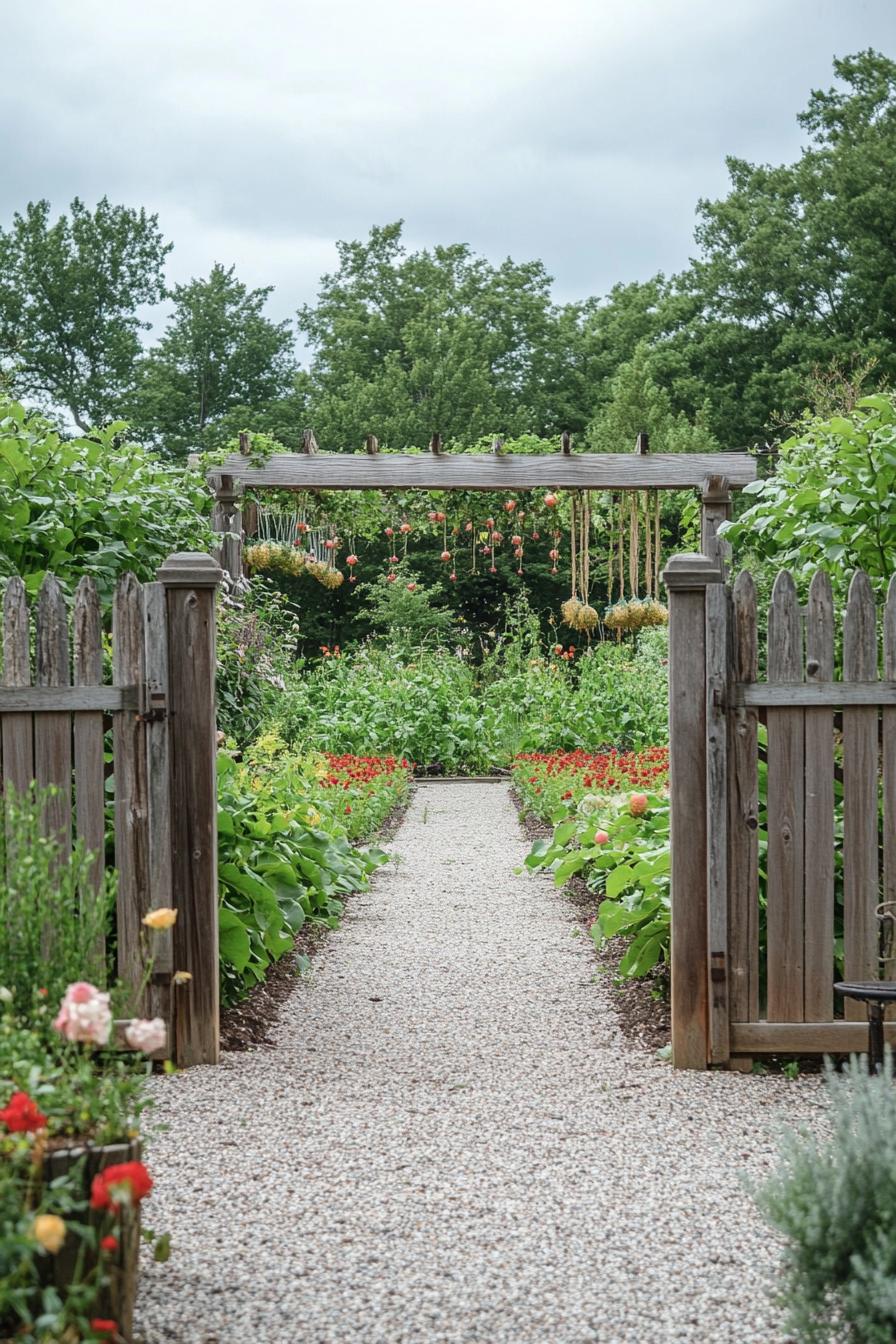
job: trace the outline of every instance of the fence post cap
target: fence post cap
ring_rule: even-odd
[[[696,591],[709,585],[723,582],[723,575],[716,560],[704,554],[698,553],[690,554],[686,553],[676,555],[670,558],[661,575],[661,579],[669,591]]]
[[[166,587],[198,588],[203,587],[217,587],[223,579],[223,571],[211,556],[204,552],[181,552],[168,556],[157,572],[157,579]]]

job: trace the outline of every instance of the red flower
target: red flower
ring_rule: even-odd
[[[0,1111],[0,1123],[4,1124],[10,1133],[32,1133],[45,1128],[47,1124],[47,1116],[40,1112],[36,1104],[25,1092],[16,1091],[5,1108]]]
[[[118,1213],[122,1205],[139,1202],[151,1192],[153,1181],[143,1163],[136,1161],[109,1166],[95,1176],[91,1189],[91,1208],[98,1210],[109,1210],[114,1213]]]
[[[92,1318],[89,1323],[91,1330],[97,1333],[107,1335],[115,1335],[118,1331],[118,1323],[114,1320],[102,1318]]]
[[[350,814],[352,811],[351,805],[347,803],[344,810],[345,814]]]
[[[117,1238],[111,1235],[107,1235],[102,1238],[100,1244],[102,1250],[110,1252],[113,1252],[117,1250],[119,1244]]]

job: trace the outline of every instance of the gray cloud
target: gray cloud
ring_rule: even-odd
[[[371,224],[405,217],[410,245],[463,240],[492,257],[543,258],[562,299],[606,292],[614,282],[681,268],[690,256],[696,199],[725,192],[725,153],[771,162],[795,157],[801,140],[795,118],[812,88],[831,83],[831,57],[871,46],[894,51],[896,11],[890,0],[728,0],[553,0],[441,0],[428,6],[406,0],[305,0],[297,6],[262,0],[250,7],[220,0],[163,0],[141,7],[104,0],[37,0],[4,15],[5,74],[0,99],[5,138],[0,177],[0,220],[40,195],[62,208],[74,194],[147,205],[173,240],[172,279],[207,272],[213,261],[234,262],[245,281],[277,286],[270,311],[283,317],[313,296],[320,272],[334,264],[334,239],[363,236]]]

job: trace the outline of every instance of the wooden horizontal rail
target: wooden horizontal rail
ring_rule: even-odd
[[[0,687],[0,714],[6,713],[51,712],[59,713],[82,712],[98,712],[112,713],[124,711],[136,711],[138,707],[138,693],[136,687],[81,686],[77,687]]]
[[[263,465],[253,465],[246,457],[235,453],[208,475],[214,489],[214,477],[227,476],[247,486],[295,490],[324,489],[414,489],[519,490],[543,488],[568,488],[606,490],[679,489],[700,488],[708,476],[726,476],[731,489],[740,489],[757,478],[756,459],[747,453],[691,454],[596,454],[520,455],[448,453],[411,455],[356,453],[285,454],[273,456]]]
[[[726,701],[730,707],[809,708],[853,706],[896,706],[896,681],[874,681],[870,682],[766,683],[737,683],[731,689]]]
[[[868,1050],[868,1027],[864,1021],[852,1021],[785,1023],[757,1022],[735,1022],[731,1024],[731,1053],[757,1054],[766,1053],[862,1053]],[[886,1040],[896,1046],[896,1023],[888,1023],[885,1027]]]

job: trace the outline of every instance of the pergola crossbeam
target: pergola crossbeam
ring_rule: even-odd
[[[578,454],[564,451],[555,456],[535,455],[445,453],[436,449],[426,454],[393,454],[371,451],[360,454],[310,452],[275,455],[262,465],[254,465],[248,457],[236,453],[215,469],[216,473],[229,476],[246,487],[287,490],[360,490],[367,489],[476,490],[583,489],[602,490],[701,489],[706,478],[725,477],[731,490],[739,490],[757,478],[756,459],[747,453],[683,454]]]

